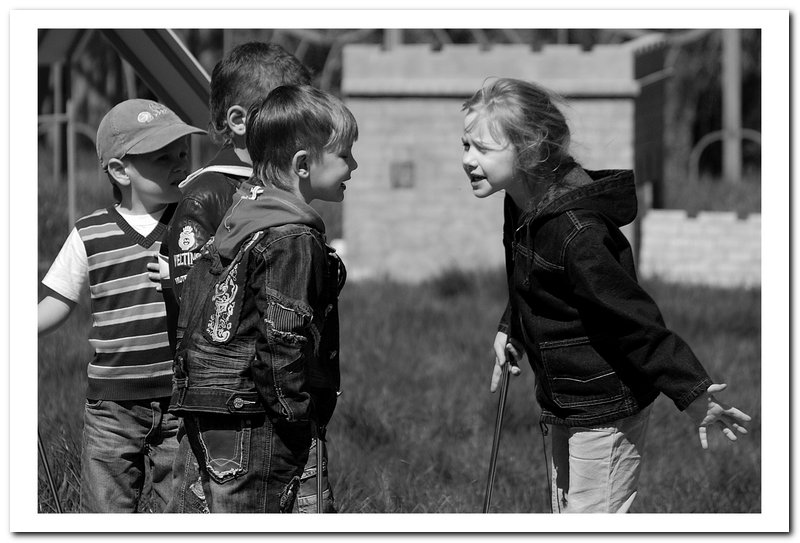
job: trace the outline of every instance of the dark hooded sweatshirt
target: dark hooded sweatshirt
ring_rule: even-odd
[[[602,424],[637,413],[664,392],[682,411],[713,383],[687,344],[666,327],[657,305],[637,282],[632,249],[619,228],[634,221],[638,206],[632,171],[586,171],[576,164],[561,181],[554,184],[536,205],[522,211],[506,196],[504,235],[510,302],[498,329],[523,343],[536,377],[536,396],[542,408],[542,422],[572,426]]]

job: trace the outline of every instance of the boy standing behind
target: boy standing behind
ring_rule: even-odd
[[[161,279],[166,304],[170,342],[174,350],[178,311],[184,281],[204,245],[214,234],[230,206],[237,188],[252,175],[252,161],[246,146],[246,121],[248,108],[264,99],[273,88],[283,85],[308,85],[312,79],[308,69],[295,57],[276,44],[260,42],[247,42],[234,47],[213,69],[210,84],[210,137],[222,146],[216,156],[203,168],[193,173],[181,183],[182,197],[168,227],[167,241],[161,250],[169,264],[169,277]],[[191,461],[191,452],[181,430],[179,437],[180,447],[176,464],[188,465],[186,473],[176,473],[175,501],[170,507],[170,511],[181,512],[201,511],[206,509],[196,472]],[[316,450],[312,448],[309,463],[304,474],[298,504],[301,512],[316,512]],[[328,479],[326,459],[323,470],[324,512],[335,512],[332,490]],[[322,457],[328,458],[325,449]]]
[[[180,184],[182,195],[173,219],[168,227],[167,244],[170,278],[165,286],[171,285],[176,300],[180,303],[182,284],[201,248],[215,232],[231,203],[234,194],[244,180],[248,179],[252,172],[252,162],[245,144],[247,108],[262,99],[276,86],[308,84],[311,78],[307,69],[293,56],[277,45],[259,42],[248,42],[235,47],[214,67],[211,79],[210,114],[210,137],[222,146],[216,156],[203,168],[193,173]]]
[[[292,512],[314,433],[324,441],[325,427],[335,407],[339,381],[338,294],[345,281],[345,268],[333,249],[326,244],[324,221],[308,203],[316,199],[339,202],[344,198],[345,183],[357,166],[350,150],[358,135],[356,120],[340,100],[311,86],[280,86],[247,112],[248,148],[253,159],[254,175],[237,193],[236,201],[223,219],[212,244],[207,244],[186,280],[180,312],[175,367],[175,382],[170,411],[182,415],[188,438],[200,466],[202,485],[211,513]]]
[[[167,107],[149,100],[131,99],[116,105],[101,121],[97,135],[97,151],[102,168],[106,171],[118,203],[79,219],[42,283],[50,290],[38,305],[38,330],[40,336],[57,328],[68,318],[87,286],[90,292],[93,324],[88,340],[96,352],[89,365],[81,460],[80,508],[82,512],[136,512],[144,485],[146,462],[150,470],[155,509],[163,508],[171,496],[171,468],[176,446],[177,418],[167,412],[172,379],[172,360],[167,338],[164,301],[148,279],[147,264],[156,260],[163,234],[180,194],[177,185],[186,177],[188,166],[188,135],[206,131],[185,124]]]

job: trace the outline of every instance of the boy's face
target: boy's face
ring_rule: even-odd
[[[138,200],[146,207],[177,202],[181,195],[177,185],[188,175],[188,165],[189,137],[185,136],[158,150],[149,153],[134,155],[129,155],[124,158],[125,169],[130,179],[132,198]]]
[[[312,199],[335,202],[340,202],[344,199],[345,182],[350,179],[351,173],[358,165],[352,154],[352,145],[341,152],[335,152],[323,151],[317,159],[311,162],[310,173],[310,182],[312,193]]]
[[[514,189],[514,170],[515,148],[507,141],[497,141],[491,133],[486,118],[473,111],[465,116],[464,124],[462,165],[469,179],[474,195],[479,198],[484,198],[501,190]]]

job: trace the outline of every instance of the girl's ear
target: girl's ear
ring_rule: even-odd
[[[294,154],[292,161],[292,171],[299,179],[305,179],[309,177],[310,173],[310,162],[307,150],[301,149]]]
[[[130,179],[127,173],[124,163],[119,159],[110,159],[107,168],[109,174],[114,180],[118,184],[122,186],[128,186],[130,183]]]
[[[246,131],[246,111],[242,106],[234,105],[227,110],[226,117],[226,121],[229,128],[236,136],[244,136]]]

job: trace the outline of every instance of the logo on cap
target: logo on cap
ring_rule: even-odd
[[[151,122],[161,115],[171,113],[169,109],[162,105],[157,103],[149,103],[148,107],[150,111],[143,111],[138,114],[137,118],[137,122],[146,124]]]

